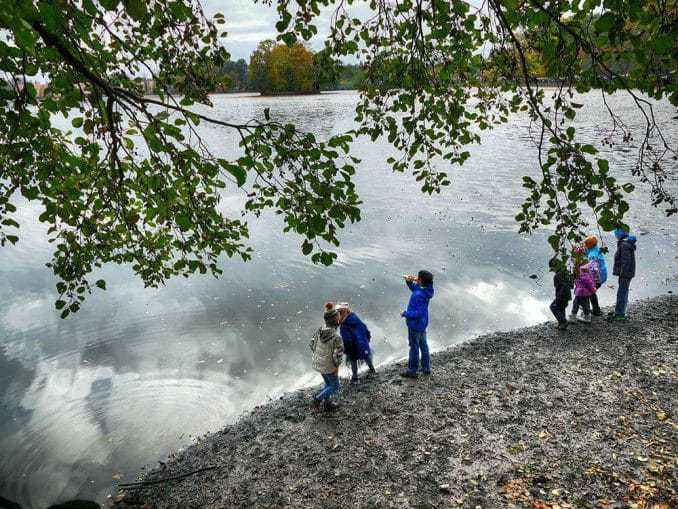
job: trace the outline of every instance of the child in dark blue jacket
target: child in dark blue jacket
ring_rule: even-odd
[[[424,375],[430,374],[431,370],[429,349],[427,344],[426,331],[428,323],[428,304],[434,293],[433,286],[433,276],[430,272],[423,270],[416,276],[403,276],[411,293],[407,309],[400,315],[406,319],[408,330],[409,354],[408,369],[400,375],[409,378],[417,378],[421,351],[421,369]]]
[[[610,315],[610,319],[616,321],[623,321],[627,320],[626,311],[630,283],[636,272],[636,262],[635,258],[636,244],[636,236],[629,235],[628,231],[622,228],[618,228],[614,230],[614,234],[617,239],[617,249],[614,259],[613,274],[619,278],[615,311]]]
[[[554,272],[554,276],[553,280],[555,292],[555,298],[549,307],[558,321],[558,329],[563,330],[567,330],[568,322],[566,316],[566,310],[571,297],[572,281],[567,271],[564,267],[560,266],[558,261],[554,256],[549,263],[550,269]]]
[[[367,364],[370,374],[374,374],[375,370],[372,361],[372,352],[370,346],[371,333],[365,324],[356,313],[352,311],[347,303],[341,303],[336,307],[339,311],[341,324],[340,327],[340,332],[344,345],[344,350],[347,359],[350,363],[352,371],[351,383],[356,383],[358,380],[358,362],[363,361]]]

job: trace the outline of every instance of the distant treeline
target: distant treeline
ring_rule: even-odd
[[[360,65],[344,64],[333,58],[328,51],[313,52],[301,44],[292,45],[278,44],[271,40],[266,40],[261,42],[251,56],[249,64],[243,59],[227,62],[219,67],[218,71],[223,77],[223,84],[217,92],[241,92],[250,91],[265,94],[306,93],[315,93],[325,90],[359,89],[366,75]]]

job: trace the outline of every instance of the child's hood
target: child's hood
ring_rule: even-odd
[[[599,246],[595,246],[587,250],[587,256],[590,258],[597,258],[601,255]]]
[[[425,287],[419,287],[419,292],[428,300],[429,300],[433,297],[434,291],[432,283],[429,286]]]
[[[358,324],[360,321],[356,314],[352,312],[347,315],[345,319],[343,320],[342,325],[350,326],[354,326]]]

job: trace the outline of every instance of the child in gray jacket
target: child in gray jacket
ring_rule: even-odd
[[[322,404],[326,410],[335,410],[339,405],[329,397],[340,390],[338,372],[344,352],[343,341],[337,330],[340,321],[339,311],[329,302],[325,307],[324,319],[325,325],[317,330],[311,341],[310,346],[312,353],[312,365],[314,369],[320,372],[325,383],[324,389],[313,398],[313,409],[318,410]]]

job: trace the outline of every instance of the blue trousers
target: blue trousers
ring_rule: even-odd
[[[340,387],[338,374],[333,374],[322,374],[323,379],[325,383],[325,386],[322,391],[315,396],[315,399],[319,401],[324,401],[330,398],[334,393],[338,392]]]
[[[430,357],[426,335],[426,331],[416,331],[408,328],[409,355],[408,364],[408,370],[413,373],[416,373],[419,367],[420,353],[421,351],[421,369],[425,372],[430,371]]]
[[[615,312],[616,315],[625,316],[625,313],[628,301],[629,285],[630,287],[631,278],[619,277],[616,303]]]

